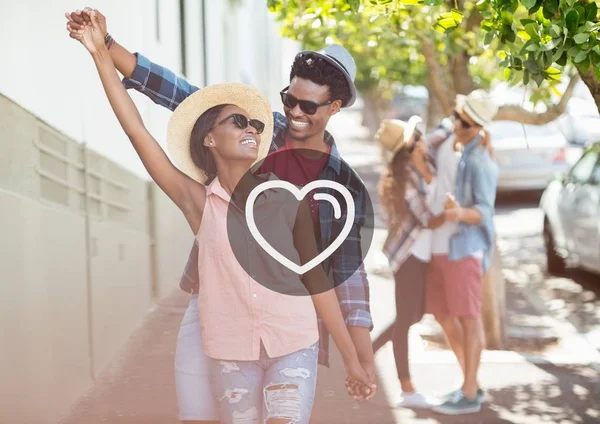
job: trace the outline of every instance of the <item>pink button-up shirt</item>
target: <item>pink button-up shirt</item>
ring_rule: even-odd
[[[289,354],[312,345],[318,341],[317,318],[313,303],[298,275],[276,262],[256,244],[246,227],[244,213],[233,204],[229,212],[231,198],[216,178],[207,187],[207,199],[199,231],[196,237],[199,248],[199,313],[205,354],[212,358],[228,360],[259,360],[261,339],[270,358]],[[255,222],[262,235],[281,253],[296,263],[300,262],[298,254],[294,247],[292,230],[295,222],[298,205],[290,191],[275,188],[263,192],[256,200],[254,207]],[[270,287],[282,287],[279,291],[288,292],[292,287],[296,294],[304,289],[305,295],[296,296],[274,291],[258,283],[251,275],[258,275],[261,282]],[[232,238],[228,238],[228,231],[236,232]],[[232,249],[231,239],[235,247],[235,255]],[[240,264],[240,259],[245,265],[245,269]]]

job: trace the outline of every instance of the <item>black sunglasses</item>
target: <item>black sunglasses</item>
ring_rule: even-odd
[[[257,130],[257,134],[261,134],[264,130],[265,124],[259,120],[255,119],[249,119],[245,116],[239,113],[235,113],[228,116],[222,120],[217,123],[217,125],[220,125],[226,121],[232,118],[236,126],[241,129],[246,129],[249,125]]]
[[[330,100],[324,103],[320,104],[316,103],[312,101],[304,100],[300,100],[285,91],[289,90],[289,85],[280,92],[282,104],[286,107],[292,109],[298,105],[303,112],[308,115],[314,115],[320,107],[332,104],[334,100]]]
[[[453,110],[453,117],[454,119],[459,121],[460,122],[463,129],[468,129],[476,125],[468,122],[463,118],[461,117],[459,113],[455,110],[454,112]]]

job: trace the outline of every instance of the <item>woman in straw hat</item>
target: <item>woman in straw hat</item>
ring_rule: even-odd
[[[169,123],[167,142],[177,167],[172,163],[144,125],[137,109],[122,85],[106,47],[96,20],[78,38],[92,55],[107,96],[115,114],[151,177],[183,212],[198,242],[200,282],[199,310],[202,333],[203,350],[207,357],[213,394],[221,423],[246,422],[291,422],[308,424],[314,399],[316,382],[318,332],[315,308],[320,315],[343,356],[349,379],[369,385],[369,379],[359,363],[357,354],[342,317],[335,293],[331,290],[309,296],[290,296],[270,290],[251,279],[233,255],[227,234],[227,214],[240,201],[254,188],[266,181],[265,176],[248,173],[252,166],[266,156],[273,126],[271,110],[266,99],[254,88],[236,83],[207,87],[187,98],[176,110]],[[258,198],[254,206],[274,209],[279,212],[269,215],[271,226],[288,225],[290,236],[286,238],[297,250],[296,259],[304,263],[318,254],[309,207],[305,201],[290,208],[290,192],[271,188]],[[315,287],[329,284],[321,265],[301,276],[283,272],[278,276],[287,282],[296,278],[298,286]],[[211,403],[207,398],[196,401]],[[242,190],[233,192],[242,185]]]
[[[444,216],[433,217],[429,205],[434,192],[435,172],[421,131],[417,128],[422,120],[417,116],[412,116],[408,122],[397,120],[384,120],[375,136],[384,150],[392,153],[385,173],[379,183],[379,196],[387,218],[389,228],[388,237],[384,245],[384,252],[388,258],[395,277],[396,287],[396,306],[397,314],[393,338],[394,353],[398,375],[403,392],[400,406],[411,408],[428,408],[432,406],[423,395],[415,391],[409,372],[408,347],[408,333],[411,326],[421,320],[424,312],[425,281],[427,266],[431,256],[431,229],[443,224]]]

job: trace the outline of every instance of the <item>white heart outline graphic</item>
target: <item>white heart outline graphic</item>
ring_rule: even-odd
[[[332,255],[345,240],[350,232],[355,218],[355,208],[354,201],[351,194],[347,188],[337,182],[326,180],[317,180],[310,183],[301,188],[301,189],[286,181],[278,180],[272,180],[260,184],[251,191],[246,202],[245,212],[247,224],[251,234],[257,242],[267,253],[281,264],[297,274],[302,275],[316,266]],[[298,265],[274,249],[262,236],[256,225],[254,218],[254,204],[259,194],[268,189],[275,188],[282,188],[291,192],[299,202],[314,188],[324,188],[333,189],[341,193],[345,199],[348,211],[345,224],[336,240],[314,258],[303,265]],[[314,197],[316,201],[323,200],[327,200],[334,206],[334,216],[337,220],[341,218],[341,208],[336,198],[329,194],[317,193]]]

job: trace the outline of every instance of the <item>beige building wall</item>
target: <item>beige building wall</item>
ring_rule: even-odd
[[[12,101],[0,95],[0,268],[2,272],[0,289],[0,422],[54,424],[89,386],[93,378],[99,374],[137,326],[152,303],[152,278],[148,183],[117,165],[54,130]]]

